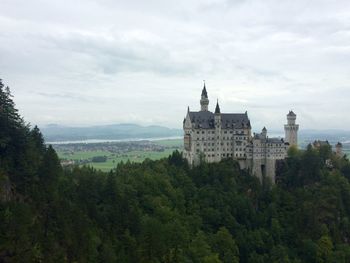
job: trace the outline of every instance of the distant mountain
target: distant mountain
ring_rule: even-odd
[[[106,140],[131,139],[154,138],[165,137],[182,136],[182,130],[178,129],[173,129],[161,126],[151,125],[153,126],[143,126],[135,124],[121,124],[103,125],[84,127],[76,127],[64,126],[53,124],[51,124],[40,128],[44,136],[46,141],[67,141],[82,140],[101,139]]]
[[[307,143],[313,142],[315,140],[327,140],[332,144],[339,142],[345,143],[349,143],[350,141],[350,131],[342,130],[331,129],[323,130],[317,130],[307,129],[305,130],[300,130],[299,135],[299,140],[304,142]]]

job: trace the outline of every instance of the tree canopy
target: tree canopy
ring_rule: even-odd
[[[0,80],[0,262],[195,262],[241,262],[245,263],[262,262],[350,262],[350,164],[346,157],[339,158],[327,149],[318,150],[310,147],[304,151],[292,149],[288,158],[279,164],[277,185],[272,185],[267,182],[261,182],[247,171],[240,170],[235,160],[225,160],[219,163],[203,163],[195,167],[189,167],[179,152],[175,151],[170,157],[156,161],[146,160],[141,163],[121,163],[108,174],[88,167],[77,167],[65,170],[61,168],[58,158],[53,148],[44,144],[43,136],[37,127],[32,128],[23,121],[16,109],[9,90]],[[332,167],[327,166],[327,160],[331,160]]]

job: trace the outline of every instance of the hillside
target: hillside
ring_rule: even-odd
[[[43,136],[37,127],[29,128],[16,110],[9,91],[0,83],[0,218],[0,262],[160,262],[164,263],[177,262],[209,263],[232,262],[252,263],[261,262],[324,263],[329,262],[346,263],[350,261],[350,164],[347,158],[340,158],[333,154],[328,147],[321,147],[319,151],[309,147],[304,151],[293,149],[289,151],[289,157],[279,164],[277,186],[265,179],[261,182],[246,171],[240,170],[236,161],[228,160],[212,164],[202,163],[196,167],[190,168],[179,152],[175,151],[167,158],[155,161],[147,160],[141,163],[122,162],[112,172],[104,173],[88,167],[76,167],[65,170],[60,167],[57,155],[53,148],[44,144]]]

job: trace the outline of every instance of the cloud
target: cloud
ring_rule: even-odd
[[[350,128],[348,98],[350,41],[350,2],[344,0],[335,2],[324,0],[301,1],[251,0],[180,0],[175,2],[155,0],[147,1],[122,1],[102,0],[54,1],[35,0],[30,2],[18,0],[2,0],[0,12],[0,66],[1,78],[11,86],[18,106],[25,117],[32,123],[93,124],[136,121],[145,124],[159,124],[180,128],[188,104],[193,109],[199,108],[199,97],[203,79],[207,79],[207,85],[212,107],[217,97],[221,101],[223,111],[248,111],[257,126],[265,126],[282,130],[286,112],[293,108],[297,113],[302,128]]]

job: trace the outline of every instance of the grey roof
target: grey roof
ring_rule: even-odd
[[[220,109],[218,101],[217,100],[216,109],[215,107],[215,111],[216,115],[218,113],[220,113]]]
[[[288,112],[290,113],[287,114],[287,116],[296,116],[296,115],[292,110]]]
[[[208,98],[207,92],[206,89],[205,82],[204,85],[201,96],[207,98]]]
[[[284,142],[283,138],[267,138],[267,143],[284,143]]]
[[[258,139],[264,141],[266,143],[270,143],[275,144],[284,143],[284,139],[283,138],[273,137],[269,138],[271,137],[266,137],[261,134],[257,133],[254,133],[254,139]]]
[[[221,124],[222,128],[236,128],[251,127],[250,125],[250,121],[246,113],[226,113],[224,114],[220,114],[221,118]],[[195,128],[212,129],[216,128],[215,127],[215,114],[209,111],[201,111],[197,112],[189,112],[192,124],[194,124]]]
[[[328,141],[328,140],[323,141],[325,140],[315,140],[313,143],[314,146],[321,146],[328,145],[326,146],[330,145]]]

